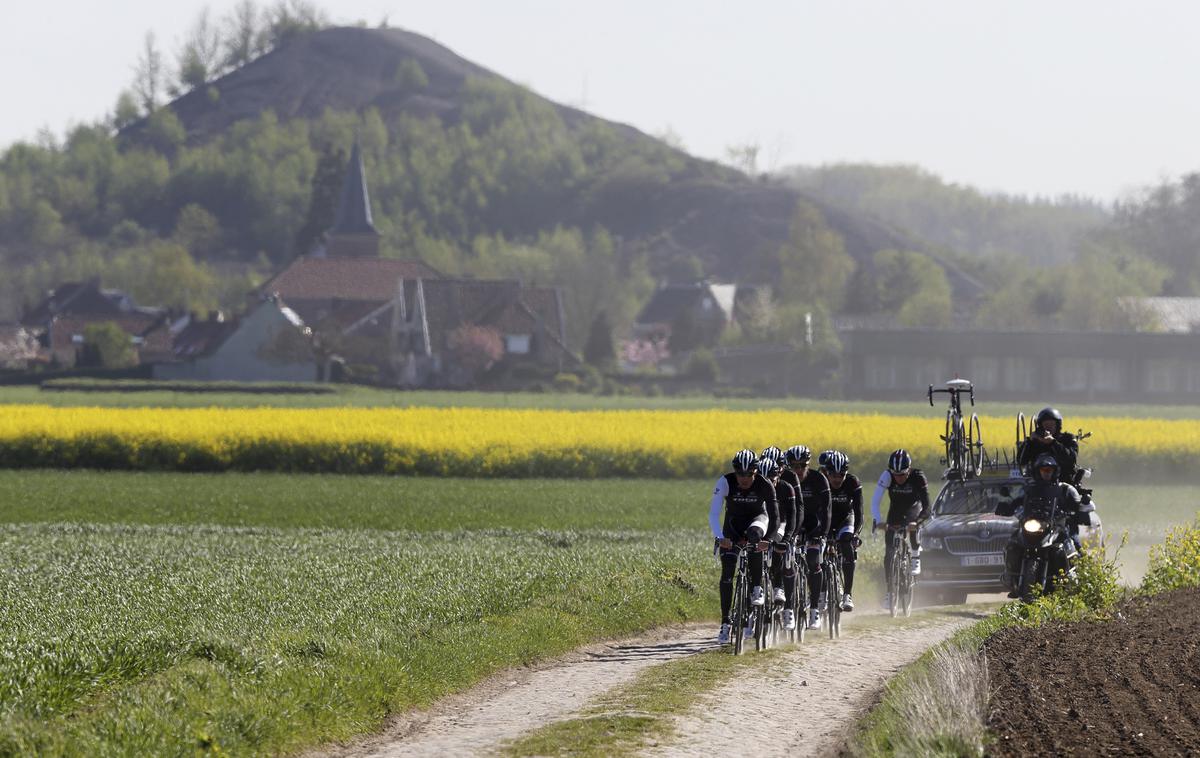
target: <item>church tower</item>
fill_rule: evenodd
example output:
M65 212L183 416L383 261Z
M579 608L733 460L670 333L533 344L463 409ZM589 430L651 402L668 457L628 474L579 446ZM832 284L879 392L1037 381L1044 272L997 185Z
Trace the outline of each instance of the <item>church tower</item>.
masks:
M355 141L349 161L333 226L326 232L325 255L330 258L356 257L360 258L379 257L379 234L373 224L369 196L359 143Z

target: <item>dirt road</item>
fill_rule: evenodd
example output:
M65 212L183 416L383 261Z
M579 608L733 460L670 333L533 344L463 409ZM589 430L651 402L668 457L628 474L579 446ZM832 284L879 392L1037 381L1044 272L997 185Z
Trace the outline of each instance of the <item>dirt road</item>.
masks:
M678 717L680 742L651 748L649 755L664 756L707 754L824 755L840 746L846 727L869 706L887 678L926 649L957 629L982 617L981 613L959 608L933 612L902 625L865 613L845 617L842 639L834 641L814 635L770 666L723 686L718 695L706 696L693 711ZM504 673L461 695L446 698L429 710L398 716L383 733L367 741L322 753L345 758L375 758L442 754L487 755L521 734L576 713L603 692L630 681L642 669L713 647L713 625L662 630L646 637L589 647L537 669ZM775 734L778 738L752 747L743 743L748 723L761 733ZM763 701L791 705L764 713Z

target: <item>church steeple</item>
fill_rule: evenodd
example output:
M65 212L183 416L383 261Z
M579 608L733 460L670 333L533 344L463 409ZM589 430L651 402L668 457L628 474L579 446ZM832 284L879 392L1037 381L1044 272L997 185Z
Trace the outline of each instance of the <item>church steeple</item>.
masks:
M352 149L333 226L327 232L326 252L329 257L378 257L379 235L373 224L370 201L360 147L356 139Z

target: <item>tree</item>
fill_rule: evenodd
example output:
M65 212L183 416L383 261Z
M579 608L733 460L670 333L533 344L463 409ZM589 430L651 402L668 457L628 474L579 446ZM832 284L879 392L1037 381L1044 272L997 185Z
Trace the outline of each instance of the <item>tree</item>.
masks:
M177 89L180 93L189 91L205 84L216 75L220 67L221 45L221 37L219 29L210 19L209 9L206 5L198 14L188 32L182 47L176 56L177 66Z
M872 309L894 314L901 325L913 327L948 327L951 317L951 290L944 271L936 262L924 254L908 251L885 250L876 253L868 280Z
M119 95L111 119L112 126L119 131L137 120L140 116L138 101L134 93L128 89L124 89Z
M464 324L448 334L448 349L456 365L460 369L471 379L489 368L504 355L504 344L499 334L494 328L470 324Z
M149 115L157 109L160 95L163 89L164 67L162 55L157 46L154 33L151 31L146 33L142 50L134 70L135 74L132 89L140 104L144 114Z
M216 217L199 204L190 203L179 211L172 238L185 248L191 255L203 258L211 258L219 252L223 233Z
M806 303L818 303L836 311L845 299L846 286L855 269L854 259L846 252L842 238L827 226L821 212L809 202L799 201L790 222L788 240L780 247L777 257L778 284L781 292L786 292L789 298Z
M225 56L222 64L229 69L236 69L249 63L262 51L264 34L260 24L260 11L254 0L241 0L234 7L230 14L225 20L225 33L224 40Z
M613 334L613 330L605 310L600 310L592 322L584 349L584 358L587 363L599 367L609 367L615 363L616 357Z
M331 227L334 221L347 162L346 153L340 149L334 150L332 146L327 144L323 149L310 183L310 200L304 223L296 234L295 247L298 255L307 254L325 231Z
M314 32L328 25L328 19L325 13L316 5L308 0L278 0L277 4L266 10L263 47L267 49L274 49L299 35Z
M752 141L742 144L727 146L725 150L727 161L732 165L750 176L754 176L758 173L757 164L761 146L756 142Z
M122 368L138 365L138 354L130 336L113 321L85 325L83 337L85 347L83 363L97 365L106 368Z

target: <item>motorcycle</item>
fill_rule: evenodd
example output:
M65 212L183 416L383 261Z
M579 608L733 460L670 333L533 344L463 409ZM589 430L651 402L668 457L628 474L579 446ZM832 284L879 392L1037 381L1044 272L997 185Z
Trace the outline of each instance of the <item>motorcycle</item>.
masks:
M1013 540L1022 552L1020 570L1016 578L1018 591L1022 600L1029 601L1033 596L1035 587L1039 588L1042 594L1051 593L1061 576L1073 577L1078 550L1069 530L1067 513L1058 507L1059 498L1037 499L1027 503L1020 516L1016 533Z

